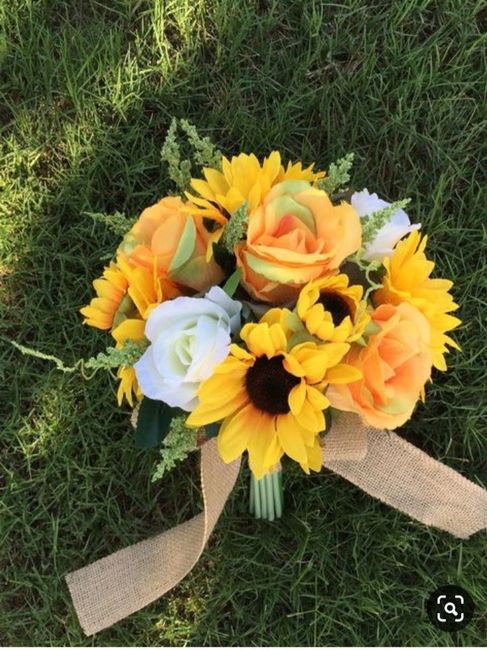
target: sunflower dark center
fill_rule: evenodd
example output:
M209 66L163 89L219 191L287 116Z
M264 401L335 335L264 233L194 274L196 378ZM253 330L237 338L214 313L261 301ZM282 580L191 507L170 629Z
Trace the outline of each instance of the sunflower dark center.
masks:
M247 392L252 402L256 408L271 414L282 414L289 413L288 396L293 387L297 385L300 381L297 377L287 372L283 366L283 356L277 356L270 359L266 357L261 357L257 359L252 367L247 371L246 378L246 386Z
M331 314L334 325L337 326L348 316L352 317L352 312L349 305L346 300L339 295L334 293L322 293L318 302L323 305L326 311L330 312Z

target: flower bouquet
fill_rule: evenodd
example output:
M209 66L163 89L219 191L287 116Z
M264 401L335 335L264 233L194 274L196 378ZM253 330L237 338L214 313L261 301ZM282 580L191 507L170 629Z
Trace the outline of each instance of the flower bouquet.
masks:
M166 197L144 210L134 223L116 222L123 235L112 260L94 284L96 295L81 311L88 325L110 332L115 345L85 365L90 368L117 367L119 404L125 399L134 410L135 441L138 447L160 446L161 458L153 476L156 480L190 452L201 447L205 513L157 537L114 554L68 576L68 583L84 630L91 634L149 603L176 584L195 564L236 480L242 454L247 456L251 475L250 510L258 518L273 520L283 513L282 462L295 461L306 474L327 467L383 501L424 522L464 538L487 526L487 493L391 432L410 420L418 401L423 399L434 368L445 372L448 347L459 348L448 333L459 325L449 280L431 277L435 264L426 257L427 238L405 213L407 199L389 203L367 190L350 191L351 155L330 166L327 173L298 162L285 162L276 150L263 159L243 153L228 159L183 121L202 170L191 179L189 163L181 160L173 122L163 152L181 194Z
M156 473L157 478L179 457L195 447L199 436L216 436L219 456L228 464L246 451L251 472L251 510L259 517L272 519L282 513L280 463L284 455L300 464L305 473L322 469L322 435L330 426L335 410L357 413L370 427L396 429L410 418L434 367L444 371L447 346L459 347L447 334L461 322L449 313L458 308L449 292L451 281L430 278L434 265L425 256L426 239L403 211L407 201L390 204L365 190L348 194L341 189L348 180L351 157L338 162L329 175L298 163L284 165L276 150L260 162L255 155L240 154L230 159L212 154L213 165L204 167L200 178L192 178L183 196L168 196L144 210L122 240L111 263L94 285L97 296L81 311L87 324L108 331L127 358L119 367L118 401L138 402L135 438L139 446L161 445L162 461Z

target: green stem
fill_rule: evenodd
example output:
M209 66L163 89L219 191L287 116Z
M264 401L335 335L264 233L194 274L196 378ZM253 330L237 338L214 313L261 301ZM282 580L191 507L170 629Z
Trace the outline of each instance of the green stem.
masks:
M272 474L267 474L264 478L266 488L267 504L267 518L269 521L273 521L275 517L274 500L273 485Z
M267 508L267 493L265 481L266 480L262 479L258 481L260 495L261 511L261 515L263 519L268 519Z
M257 479L256 480L252 473L252 480L254 483L254 502L255 510L254 514L257 519L260 519L262 516L260 496L260 487L259 483Z
M258 519L262 518L271 521L282 516L283 508L282 485L282 471L279 465L272 471L265 475L262 479L257 479L252 472L251 474L249 504L249 511Z
M275 472L271 475L272 485L274 497L275 505L275 512L276 518L281 518L283 509L282 496L282 469L281 471Z

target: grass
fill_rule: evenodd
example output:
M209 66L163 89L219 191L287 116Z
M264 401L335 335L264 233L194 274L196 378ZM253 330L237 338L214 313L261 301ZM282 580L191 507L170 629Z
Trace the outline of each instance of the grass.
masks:
M356 152L354 187L367 186L390 200L411 196L410 214L430 235L429 254L437 261L436 273L456 279L455 293L464 323L457 336L464 352L450 354L448 375L435 375L426 403L402 432L409 440L478 483L487 484L485 361L486 344L485 181L480 167L485 159L485 6L472 0L318 3L314 0L231 2L227 0L92 0L82 3L66 0L19 0L0 5L1 122L0 213L0 408L2 412L0 439L0 641L5 645L440 645L483 645L487 636L487 563L484 532L464 542L410 520L329 473L307 477L290 468L285 475L287 505L284 518L276 524L258 523L247 516L248 474L244 471L200 563L172 593L108 630L86 640L79 627L63 579L64 574L187 518L200 506L196 458L191 458L156 486L149 482L157 451L135 452L127 411L116 408L114 381L102 374L86 384L78 375L63 375L46 362L21 356L5 337L61 357L68 363L103 350L106 336L82 326L78 310L91 297L91 281L101 272L104 256L116 247L117 237L83 212L123 213L132 217L171 188L159 152L172 115L189 119L225 151L252 150L261 155L277 147L287 156L325 165L349 151ZM457 637L434 629L426 618L423 601L437 585L462 584L477 602L477 616Z

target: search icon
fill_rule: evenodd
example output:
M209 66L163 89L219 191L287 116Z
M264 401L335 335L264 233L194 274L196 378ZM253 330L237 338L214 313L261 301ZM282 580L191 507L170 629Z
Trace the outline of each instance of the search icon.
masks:
M444 611L448 614L454 614L456 618L457 617L459 616L456 610L455 605L453 602L447 602L444 607Z
M426 603L425 603L428 615L432 624L441 630L451 632L460 630L470 623L473 617L475 609L474 602L466 590L459 586L455 585L445 585L436 589L429 597Z

